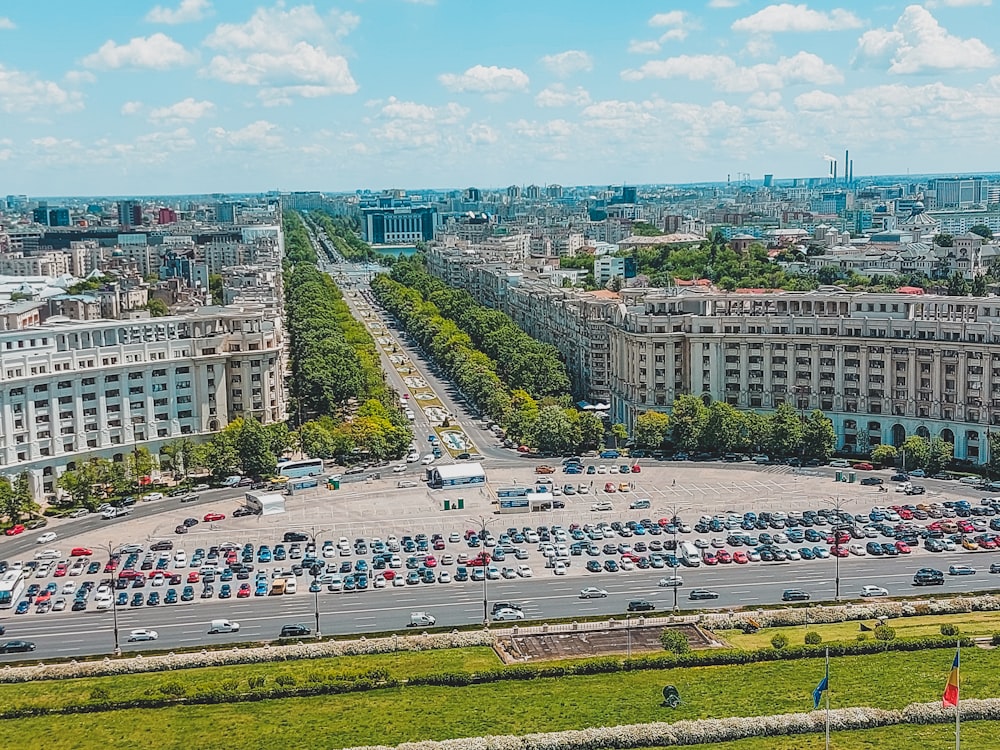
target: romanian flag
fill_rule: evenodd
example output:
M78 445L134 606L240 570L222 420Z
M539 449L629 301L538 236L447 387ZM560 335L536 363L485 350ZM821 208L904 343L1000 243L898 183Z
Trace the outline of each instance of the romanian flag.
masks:
M959 697L959 680L960 658L960 651L957 650L953 663L952 668L947 681L942 700L943 707L952 706L958 707Z

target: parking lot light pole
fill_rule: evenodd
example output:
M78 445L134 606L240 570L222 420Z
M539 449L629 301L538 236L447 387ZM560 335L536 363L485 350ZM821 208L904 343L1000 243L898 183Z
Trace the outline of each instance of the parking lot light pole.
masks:
M673 543L675 560L680 560L677 556L678 551L677 546L677 532L678 530L676 522L678 518L677 513L678 507L676 505L671 508L671 523L673 530ZM673 590L673 612L676 614L678 610L678 587L675 585L671 587ZM671 576L676 577L680 567L671 570Z
M114 656L121 656L121 650L119 640L119 627L117 617L117 603L114 597L115 588L113 584L114 576L112 571L111 584L112 600L113 626L114 648ZM109 562L113 554L113 543L109 540L107 544Z
M319 602L319 589L318 585L313 585L314 602L315 634L316 638L322 638L321 628ZM323 533L328 529L317 529L312 527L311 541L316 550L316 541L317 533ZM313 577L313 584L317 583L318 574L317 573L318 563L314 563L310 571Z
M472 519L469 523L475 523L479 526L480 532L480 539L483 551L480 555L483 563L483 621L484 627L488 627L490 618L489 616L488 595L488 572L489 555L485 550L485 539L489 524L496 519L490 519L485 516L481 516L476 519Z
M834 527L835 573L835 601L839 601L840 591L840 576L839 567L840 555L835 553L839 551L840 547L838 540L839 527L841 522L841 515L842 503L841 498L838 497L834 505L834 508L837 514L837 522Z

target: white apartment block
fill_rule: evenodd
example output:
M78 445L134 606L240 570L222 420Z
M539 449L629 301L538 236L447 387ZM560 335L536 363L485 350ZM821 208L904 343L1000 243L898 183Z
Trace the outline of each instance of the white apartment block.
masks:
M55 278L68 274L72 274L71 256L64 252L50 252L27 254L20 252L0 254L0 275L7 276L46 276Z
M918 295L829 292L746 294L667 293L663 290L623 290L623 303L615 312L611 342L611 399L613 419L632 426L638 413L648 410L667 411L675 397L690 392L746 409L772 410L785 401L802 410L822 409L834 422L838 449L889 443L899 446L910 434L944 438L954 445L956 457L976 462L986 460L986 432L1000 423L1000 298L959 298Z
M79 462L99 456L119 461L133 448L145 445L154 455L166 442L183 436L208 437L238 417L255 418L265 424L284 420L286 407L283 328L280 316L266 305L238 307L207 307L186 315L127 321L52 322L30 328L0 333L0 472L11 475L27 470L32 477L36 498L54 494L56 477Z
M625 258L607 255L596 257L594 264L594 275L597 286L603 287L613 278L617 276L624 280L625 274Z

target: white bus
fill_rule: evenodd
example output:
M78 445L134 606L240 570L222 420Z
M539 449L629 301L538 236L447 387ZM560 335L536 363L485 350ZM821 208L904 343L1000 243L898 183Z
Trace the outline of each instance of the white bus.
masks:
M12 608L20 598L24 590L24 578L23 571L19 569L6 571L0 579L0 608Z
M278 465L278 475L291 478L298 478L308 476L316 476L323 473L323 459L303 459L305 460L289 461L285 462Z

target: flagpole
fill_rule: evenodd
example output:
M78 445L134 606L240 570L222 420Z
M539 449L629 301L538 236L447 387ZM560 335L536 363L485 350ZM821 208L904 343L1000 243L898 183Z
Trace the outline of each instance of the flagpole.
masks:
M830 750L830 697L829 674L829 649L827 645L825 650L826 672L825 670L827 685L826 696L826 733L825 738L826 746L826 750Z
M958 643L956 653L956 663L959 667L956 671L956 689L957 687L955 710L956 725L955 729L956 737L956 750L960 750L961 746L961 740L960 731L961 727L960 718L960 659L961 647Z

